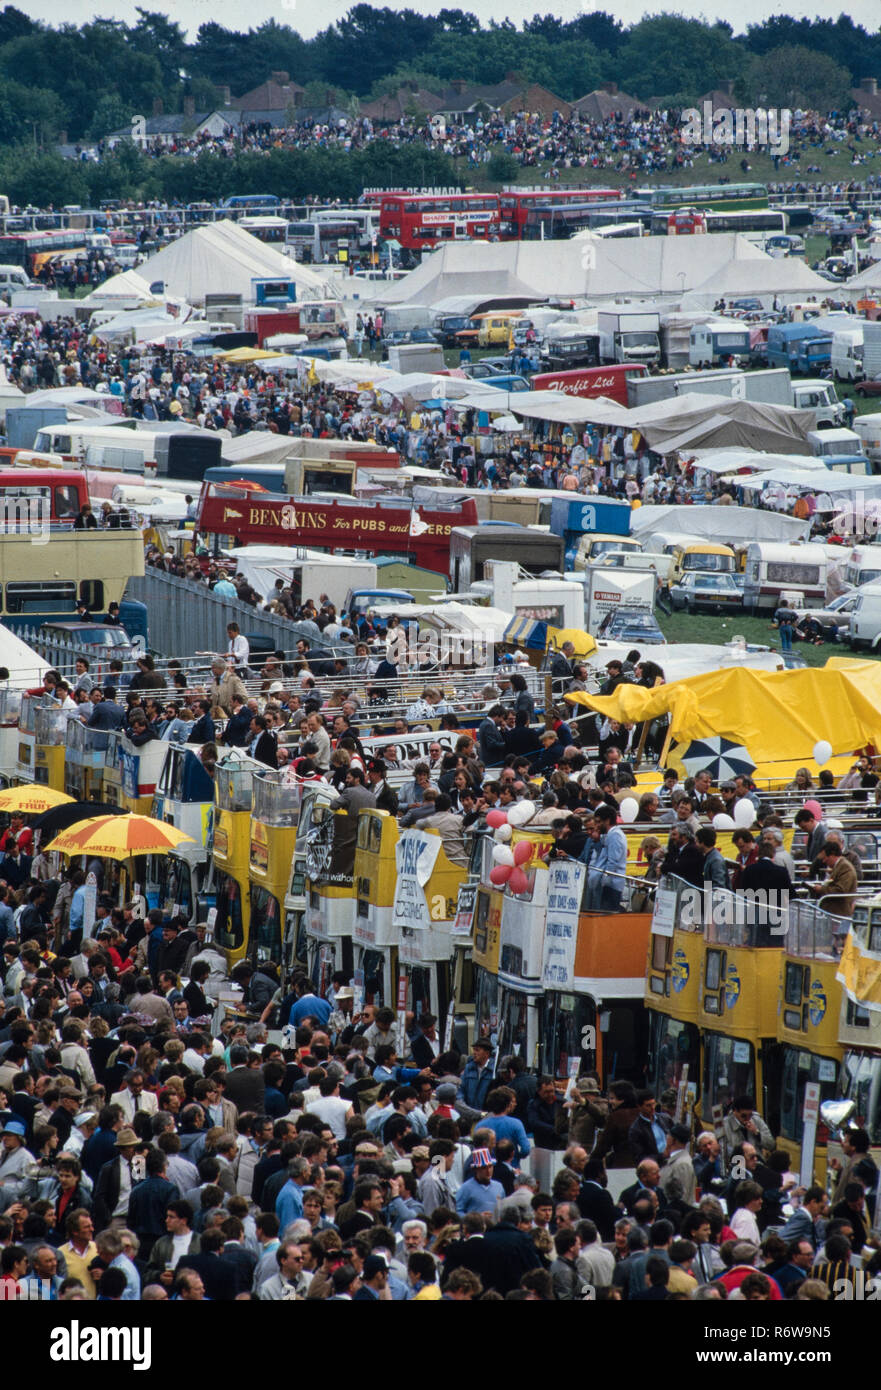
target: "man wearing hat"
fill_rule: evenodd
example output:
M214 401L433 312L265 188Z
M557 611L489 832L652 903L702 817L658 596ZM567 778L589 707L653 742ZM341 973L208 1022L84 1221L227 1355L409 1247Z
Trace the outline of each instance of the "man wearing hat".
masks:
M365 1261L361 1273L361 1286L358 1291L353 1297L352 1301L381 1301L388 1285L389 1270L385 1259L379 1254L370 1254Z
M79 1158L85 1144L92 1136L97 1126L98 1116L96 1110L88 1108L79 1111L74 1117L70 1133L64 1147L64 1153Z
M4 1210L19 1198L28 1171L35 1161L34 1157L26 1147L26 1130L24 1122L18 1118L14 1117L7 1120L0 1134L2 1141L2 1158L0 1158L0 1211Z
M124 1125L117 1134L114 1146L117 1155L100 1168L94 1191L93 1202L93 1218L97 1229L102 1232L110 1226L117 1231L126 1225L132 1189L142 1178L143 1174L133 1170L134 1161L141 1142L133 1129Z
M58 1136L58 1152L65 1150L67 1142L84 1098L84 1093L76 1087L67 1086L59 1091L58 1103L56 1108L50 1116L48 1123L56 1129Z
M475 1148L471 1156L471 1176L463 1182L456 1193L456 1211L461 1216L474 1212L494 1214L498 1204L506 1195L502 1184L493 1179L494 1160L489 1148Z

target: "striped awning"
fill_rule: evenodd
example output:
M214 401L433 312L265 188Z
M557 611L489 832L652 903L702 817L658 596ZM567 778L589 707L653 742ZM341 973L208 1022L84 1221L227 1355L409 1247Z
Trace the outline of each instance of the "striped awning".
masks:
M548 624L543 620L522 616L513 619L506 628L504 634L504 641L511 645L516 645L527 650L540 651L546 651L547 644Z

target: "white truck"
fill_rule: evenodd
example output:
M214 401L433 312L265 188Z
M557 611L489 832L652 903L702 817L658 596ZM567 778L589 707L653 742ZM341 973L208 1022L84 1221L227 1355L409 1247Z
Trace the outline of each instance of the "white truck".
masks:
M651 366L660 362L660 315L656 312L641 312L635 309L599 310L597 316L600 359L602 363L640 363Z
M705 393L766 404L791 406L815 411L816 424L833 426L842 423L844 416L833 382L809 378L793 382L787 367L778 367L747 371L736 368L709 369L627 379L628 404L631 409L686 393Z
M864 338L862 325L833 331L830 363L833 374L840 379L851 381L861 380L864 376L863 363L863 354Z
M627 568L593 566L577 577L584 581L584 630L596 635L604 619L608 614L626 610L652 613L654 606L658 577L654 569L646 568L639 570Z
M863 339L863 347L862 376L866 379L873 380L881 375L881 321L867 321L862 325Z

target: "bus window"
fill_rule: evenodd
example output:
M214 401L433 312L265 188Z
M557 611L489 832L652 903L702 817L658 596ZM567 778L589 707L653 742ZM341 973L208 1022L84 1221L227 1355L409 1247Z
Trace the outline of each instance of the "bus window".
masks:
M61 581L44 583L15 581L6 584L6 611L10 614L47 611L75 611L76 599L76 586L74 582Z
M256 960L281 960L280 910L278 900L260 885L251 885L251 922L249 935L251 944L256 950Z
M80 599L90 611L102 611L104 607L104 586L101 580L82 580L80 586Z
M230 950L238 950L243 945L244 937L240 888L236 880L226 874L220 874L216 901L217 913L215 928L215 936L222 948Z
M384 971L384 954L375 950L365 949L362 962L364 977L365 1002L374 1004L378 1007L382 1007L386 1002L383 997Z
M57 485L54 490L55 513L58 520L64 520L77 517L80 507L79 493L76 486L72 484Z

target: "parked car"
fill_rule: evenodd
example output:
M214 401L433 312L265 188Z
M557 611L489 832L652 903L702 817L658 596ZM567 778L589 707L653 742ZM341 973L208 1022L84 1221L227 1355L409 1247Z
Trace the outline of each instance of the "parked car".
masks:
M838 597L822 608L809 608L799 611L799 620L813 620L819 624L824 639L828 641L838 641L840 633L849 634L850 624L850 616L858 597L857 593L849 592Z
M870 396L881 395L881 377L867 379L857 382L854 388L856 394L864 398Z
M722 573L708 573L693 571L685 574L679 583L672 585L669 592L674 609L681 609L689 613L700 611L722 612L727 609L741 608L743 604L743 593L732 574Z
M605 616L596 635L599 640L611 642L619 642L637 645L660 645L665 643L666 639L653 613L642 609L629 610L624 606Z

